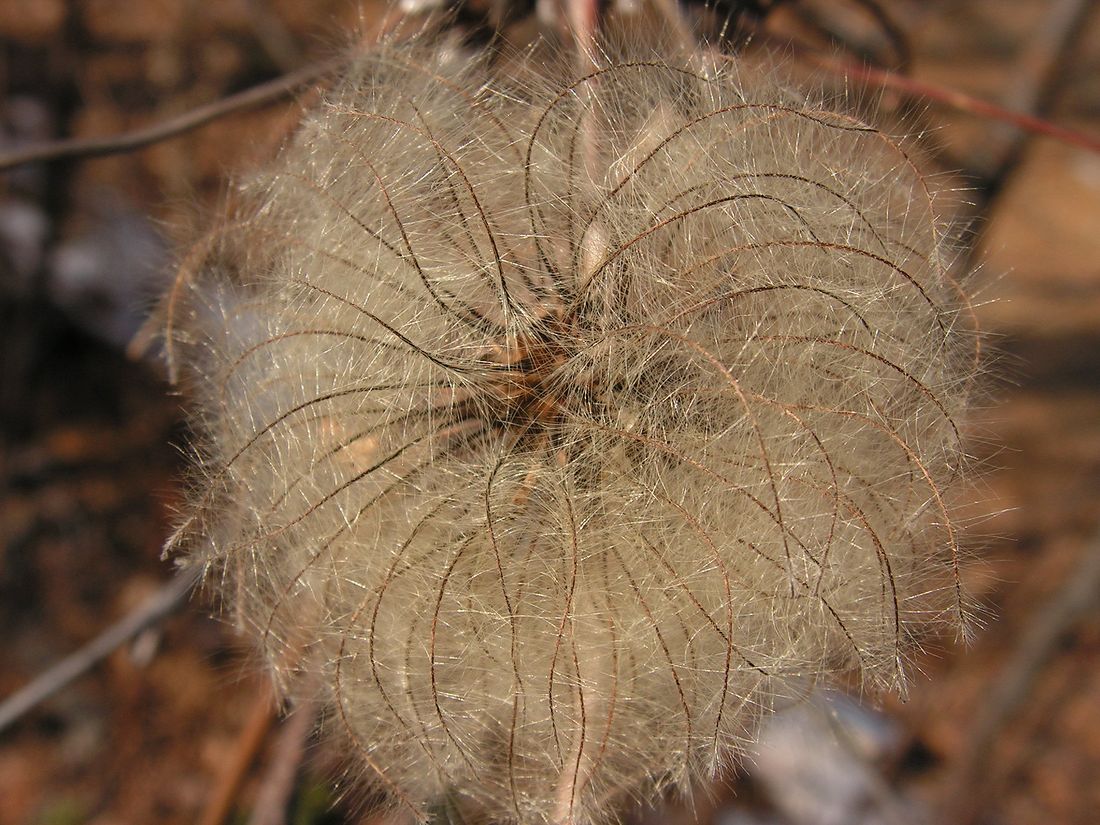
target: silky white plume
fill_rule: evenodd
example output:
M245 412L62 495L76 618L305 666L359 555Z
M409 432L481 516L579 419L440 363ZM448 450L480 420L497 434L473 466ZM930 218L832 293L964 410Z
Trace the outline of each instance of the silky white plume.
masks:
M189 376L202 440L196 497L180 538L260 645L278 684L288 693L321 690L327 721L368 783L420 817L445 796L490 822L585 823L613 818L624 802L711 775L745 750L759 717L776 700L829 677L857 672L866 685L897 687L917 630L964 620L948 491L962 462L959 428L974 371L974 333L962 294L945 270L942 239L925 181L895 141L859 120L807 101L756 69L708 52L602 56L585 77L538 53L500 68L421 43L385 46L359 59L268 170L245 185L233 218L194 252L172 295L172 345Z

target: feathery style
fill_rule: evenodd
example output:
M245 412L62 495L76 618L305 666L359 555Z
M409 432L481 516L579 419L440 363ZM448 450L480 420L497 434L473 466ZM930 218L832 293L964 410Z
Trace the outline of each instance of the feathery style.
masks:
M234 217L197 248L174 289L171 343L190 379L201 443L195 502L178 538L255 639L284 692L320 691L329 728L369 784L422 819L444 797L490 821L563 824L612 820L625 803L712 775L743 752L763 711L820 680L856 672L866 686L902 688L904 661L921 629L965 621L948 490L964 461L958 427L974 372L975 335L963 293L946 272L941 233L925 181L892 139L855 118L807 101L755 68L707 51L603 56L584 77L537 52L502 69L425 43L384 46L358 59L268 170L244 185Z

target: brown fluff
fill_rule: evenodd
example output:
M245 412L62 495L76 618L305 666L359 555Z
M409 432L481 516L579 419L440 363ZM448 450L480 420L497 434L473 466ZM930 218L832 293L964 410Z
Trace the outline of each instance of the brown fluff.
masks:
M879 130L792 93L759 70L706 52L601 56L585 77L541 55L507 71L424 44L384 46L358 60L271 167L242 188L242 206L198 253L177 286L171 341L191 379L201 443L196 500L178 536L259 643L276 681L288 695L320 689L328 720L367 783L420 816L447 794L491 821L587 823L613 818L624 802L712 775L745 750L762 711L819 680L856 671L867 686L902 687L904 660L918 629L965 620L957 573L957 541L945 495L963 460L958 429L973 373L974 337L964 299L945 269L942 240L926 183L902 150Z

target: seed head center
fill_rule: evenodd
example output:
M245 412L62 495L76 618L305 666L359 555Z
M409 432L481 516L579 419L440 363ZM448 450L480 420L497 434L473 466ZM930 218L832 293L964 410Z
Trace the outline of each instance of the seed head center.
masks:
M563 374L563 368L571 358L568 336L555 327L517 338L505 351L504 363L506 367L491 383L490 397L493 405L493 415L498 425L516 432L521 440L540 439L552 435L567 409L569 392Z

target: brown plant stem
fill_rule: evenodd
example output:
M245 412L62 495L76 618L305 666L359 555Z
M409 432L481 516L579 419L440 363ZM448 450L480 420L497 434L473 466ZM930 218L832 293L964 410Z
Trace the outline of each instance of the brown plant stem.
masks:
M1040 117L1012 110L957 90L846 60L837 60L803 46L797 46L797 54L833 73L865 82L877 87L894 89L921 98L941 103L955 109L1007 124L1031 133L1051 138L1096 153L1100 153L1100 137L1059 125Z
M859 8L865 16L871 19L877 28L889 43L895 59L894 70L907 75L912 62L912 48L905 30L899 26L877 0L849 0L850 5ZM818 10L800 3L792 4L795 15L817 32L835 42L840 41L847 50L871 57L867 51L846 40L831 27Z
M1048 662L1057 654L1060 646L1077 625L1100 606L1100 533L1087 544L1077 563L1060 587L1029 621L1008 662L991 682L992 687L982 702L965 748L954 769L949 796L950 821L962 825L976 821L979 813L977 806L984 795L974 794L975 787L985 776L998 738L1030 695Z
M247 825L286 825L287 811L301 764L305 754L306 744L316 720L317 710L313 704L305 703L296 707L279 732L274 748L274 754L270 765L265 773Z
M11 725L32 709L90 670L114 651L148 628L170 615L184 603L199 575L199 568L193 567L179 573L146 602L77 651L62 660L41 674L0 704L0 732Z
M92 138L69 139L40 143L22 149L0 154L0 172L30 163L78 157L97 157L128 152L175 137L238 111L272 102L334 70L343 62L338 58L320 62L142 129L116 135ZM921 81L896 73L829 57L805 45L799 45L795 48L799 55L831 72L858 79L882 88L891 88L983 117L1009 124L1030 133L1044 136L1100 154L1100 138L1050 122L1044 118L1012 110L953 89Z
M1088 22L1096 8L1095 0L1057 0L1043 17L1023 50L1002 101L1007 108L1044 118L1052 112L1065 80L1067 67L1088 27ZM981 252L982 239L991 217L1015 172L1027 159L1034 134L999 123L990 136L990 154L994 160L977 189L976 202L967 235L970 239L967 268L976 263Z
M235 748L210 797L199 821L199 825L221 825L231 813L236 796L270 729L275 717L275 705L270 685L265 681L241 732Z
M211 103L196 108L148 127L117 135L91 138L75 138L41 143L0 155L0 172L30 163L77 157L98 157L131 151L178 136L222 117L253 107L273 102L316 80L337 68L343 61L341 57L319 62Z

